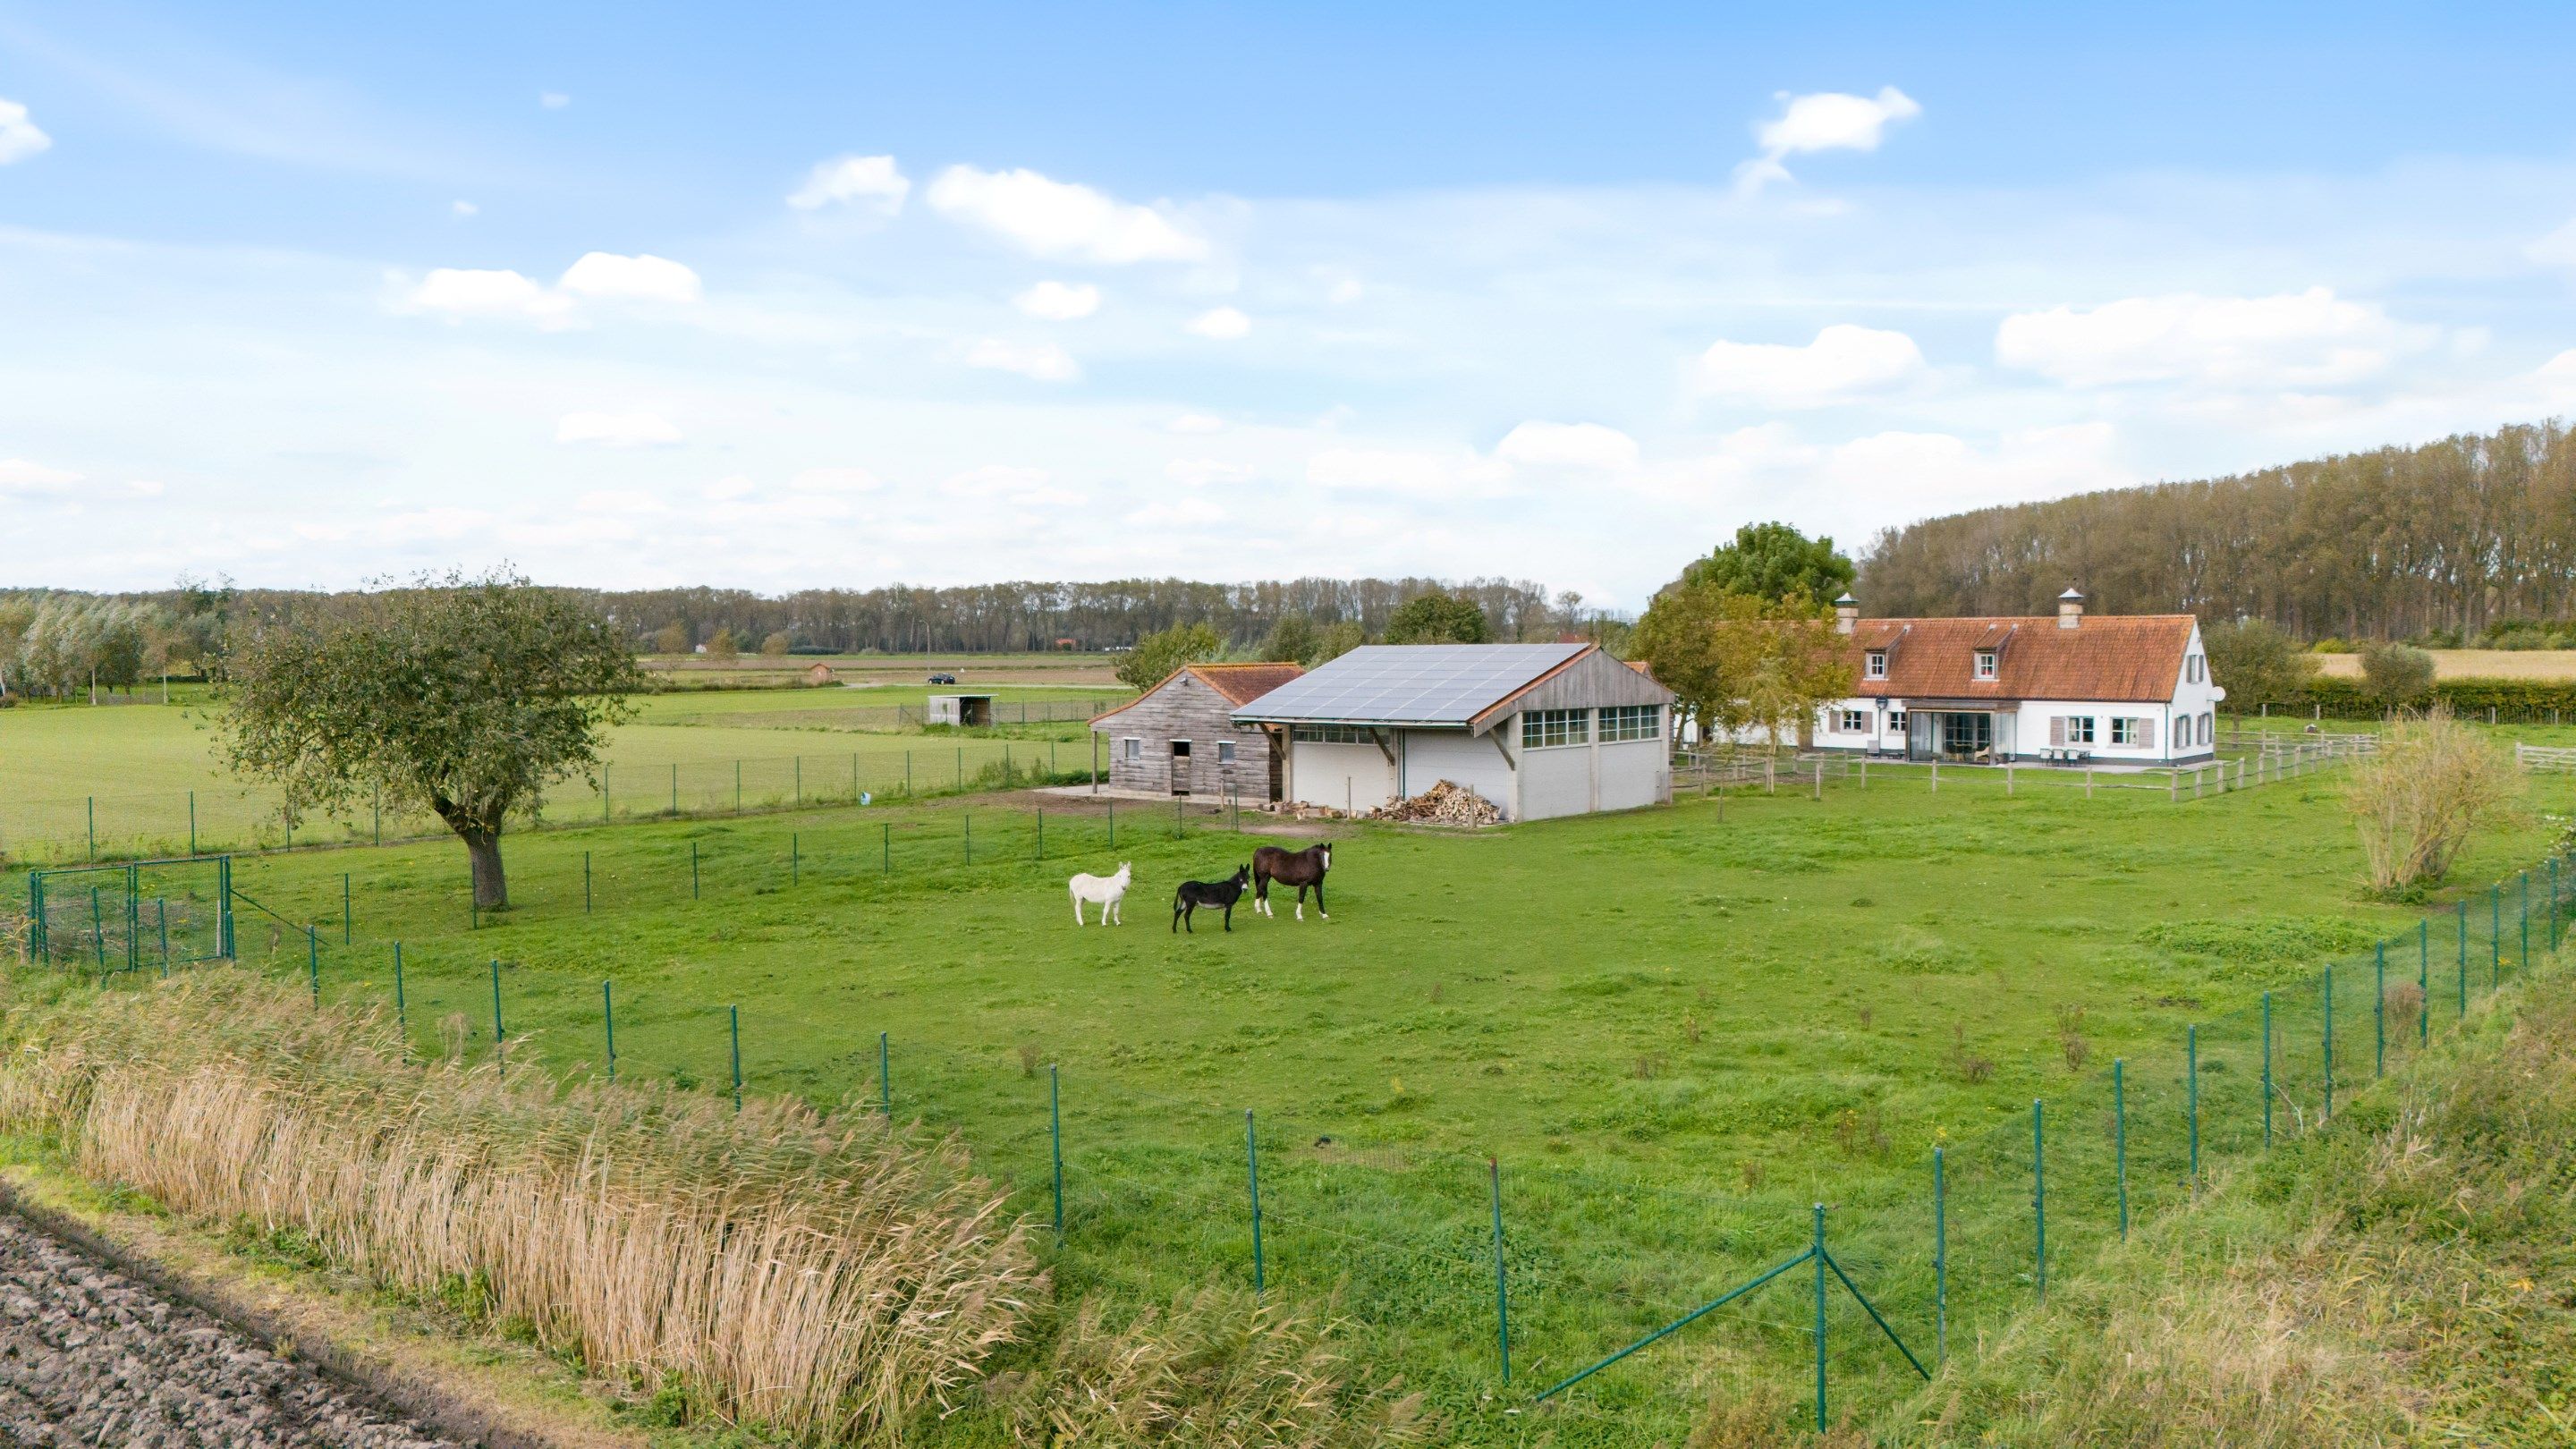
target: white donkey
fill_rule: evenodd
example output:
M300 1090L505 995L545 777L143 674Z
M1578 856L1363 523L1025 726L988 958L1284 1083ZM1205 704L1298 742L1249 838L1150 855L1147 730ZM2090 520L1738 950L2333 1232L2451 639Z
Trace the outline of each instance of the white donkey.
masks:
M1085 924L1082 907L1086 901L1101 905L1100 924L1123 924L1122 902L1131 882L1131 863L1123 861L1115 874L1105 877L1082 873L1070 877L1069 887L1078 926Z

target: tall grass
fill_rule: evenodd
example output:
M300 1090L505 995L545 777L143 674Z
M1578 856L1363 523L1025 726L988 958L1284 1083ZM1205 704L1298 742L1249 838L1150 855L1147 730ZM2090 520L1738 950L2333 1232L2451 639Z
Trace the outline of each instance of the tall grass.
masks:
M2440 881L2474 832L2497 815L2522 789L2517 772L2493 740L2456 720L2446 706L2438 704L2425 714L2400 716L2385 731L2377 751L2354 762L2346 790L2346 803L2359 825L2370 886L2386 894Z
M791 1101L728 1102L662 1088L578 1084L456 1060L411 1063L392 1024L371 1010L326 1009L244 972L210 971L139 993L72 991L49 1001L12 1001L0 1069L0 1128L49 1134L88 1176L131 1185L184 1213L301 1234L331 1259L386 1287L459 1299L602 1372L658 1388L676 1380L695 1413L814 1438L890 1442L923 1410L978 1376L992 1351L1022 1335L1031 1301L1047 1291L1027 1234L953 1140L929 1140L863 1115L822 1115Z

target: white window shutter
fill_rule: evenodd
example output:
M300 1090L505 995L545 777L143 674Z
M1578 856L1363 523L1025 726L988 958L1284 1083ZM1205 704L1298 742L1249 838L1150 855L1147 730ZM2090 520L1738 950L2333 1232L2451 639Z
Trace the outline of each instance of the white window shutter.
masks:
M2064 747L2067 742L2067 719L2062 716L2053 716L2050 720L2050 729L2049 742L2052 747Z
M2139 745L2143 748L2152 749L2156 747L2156 720L2152 717L2143 717L2138 722Z

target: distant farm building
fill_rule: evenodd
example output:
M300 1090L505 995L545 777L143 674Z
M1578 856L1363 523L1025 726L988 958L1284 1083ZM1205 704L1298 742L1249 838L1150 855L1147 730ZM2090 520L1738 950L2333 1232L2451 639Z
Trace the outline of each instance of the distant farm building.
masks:
M2071 588L2060 596L2058 616L1863 619L1849 593L1837 600L1837 629L1855 641L1854 693L1819 709L1812 739L1814 747L1909 759L2153 765L2207 761L2214 753L2215 708L2226 694L2210 677L2197 619L2191 615L2085 616L2083 595Z
M925 725L946 725L966 727L986 727L993 723L993 696L989 694L954 693L928 695Z
M1236 722L1231 712L1300 677L1302 668L1292 663L1187 664L1126 706L1095 718L1090 728L1108 741L1110 757L1108 784L1114 789L1183 795L1219 795L1262 802L1282 799L1281 761L1268 732Z
M1506 820L1530 820L1663 803L1670 799L1670 691L1590 643L1383 645L1358 648L1232 712L1236 723L1257 725L1286 747L1284 799L1362 812L1429 790L1443 779L1472 789L1497 806Z
M838 678L836 673L829 664L816 663L805 669L802 674L804 682L810 686L827 686L836 683Z

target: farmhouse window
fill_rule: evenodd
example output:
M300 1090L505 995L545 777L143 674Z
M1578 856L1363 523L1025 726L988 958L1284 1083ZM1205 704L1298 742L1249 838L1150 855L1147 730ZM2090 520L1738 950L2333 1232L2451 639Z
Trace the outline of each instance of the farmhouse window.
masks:
M1981 680L1990 680L1997 678L1997 652L1992 650L1978 650L1974 657L1974 677Z
M1125 737L1122 742L1124 755L1127 760L1134 761L1142 760L1142 741L1140 737Z
M1300 725L1294 727L1293 737L1296 741L1310 743L1367 744L1374 742L1374 736L1367 728L1347 725Z
M2200 717L2198 736L2198 744L2205 747L2214 745L2214 714L2205 711Z
M1839 712L1839 731L1846 733L1866 733L1868 728L1867 717L1863 711L1846 709Z
M1522 716L1522 744L1524 748L1541 748L1585 744L1590 741L1589 711L1581 709L1527 711Z
M1902 736L1907 731L1907 711L1899 709L1890 711L1888 719L1888 727L1891 732Z
M1601 738L1604 743L1661 739L1660 705L1606 707L1601 712Z
M2115 746L2135 747L2141 744L2140 727L2148 721L2132 717L2116 717L2112 720L2111 743Z
M2176 749L2187 748L2193 743L2193 721L2191 716L2185 715L2175 721L2174 744Z
M1882 650L1874 650L1866 652L1865 659L1864 677L1874 680L1887 678L1887 652Z
M1219 741L1218 746L1218 760L1220 764L1230 764L1235 762L1237 757L1237 744L1232 741Z
M2066 743L2072 745L2092 745L2096 743L2096 718L2089 716L2066 718Z

